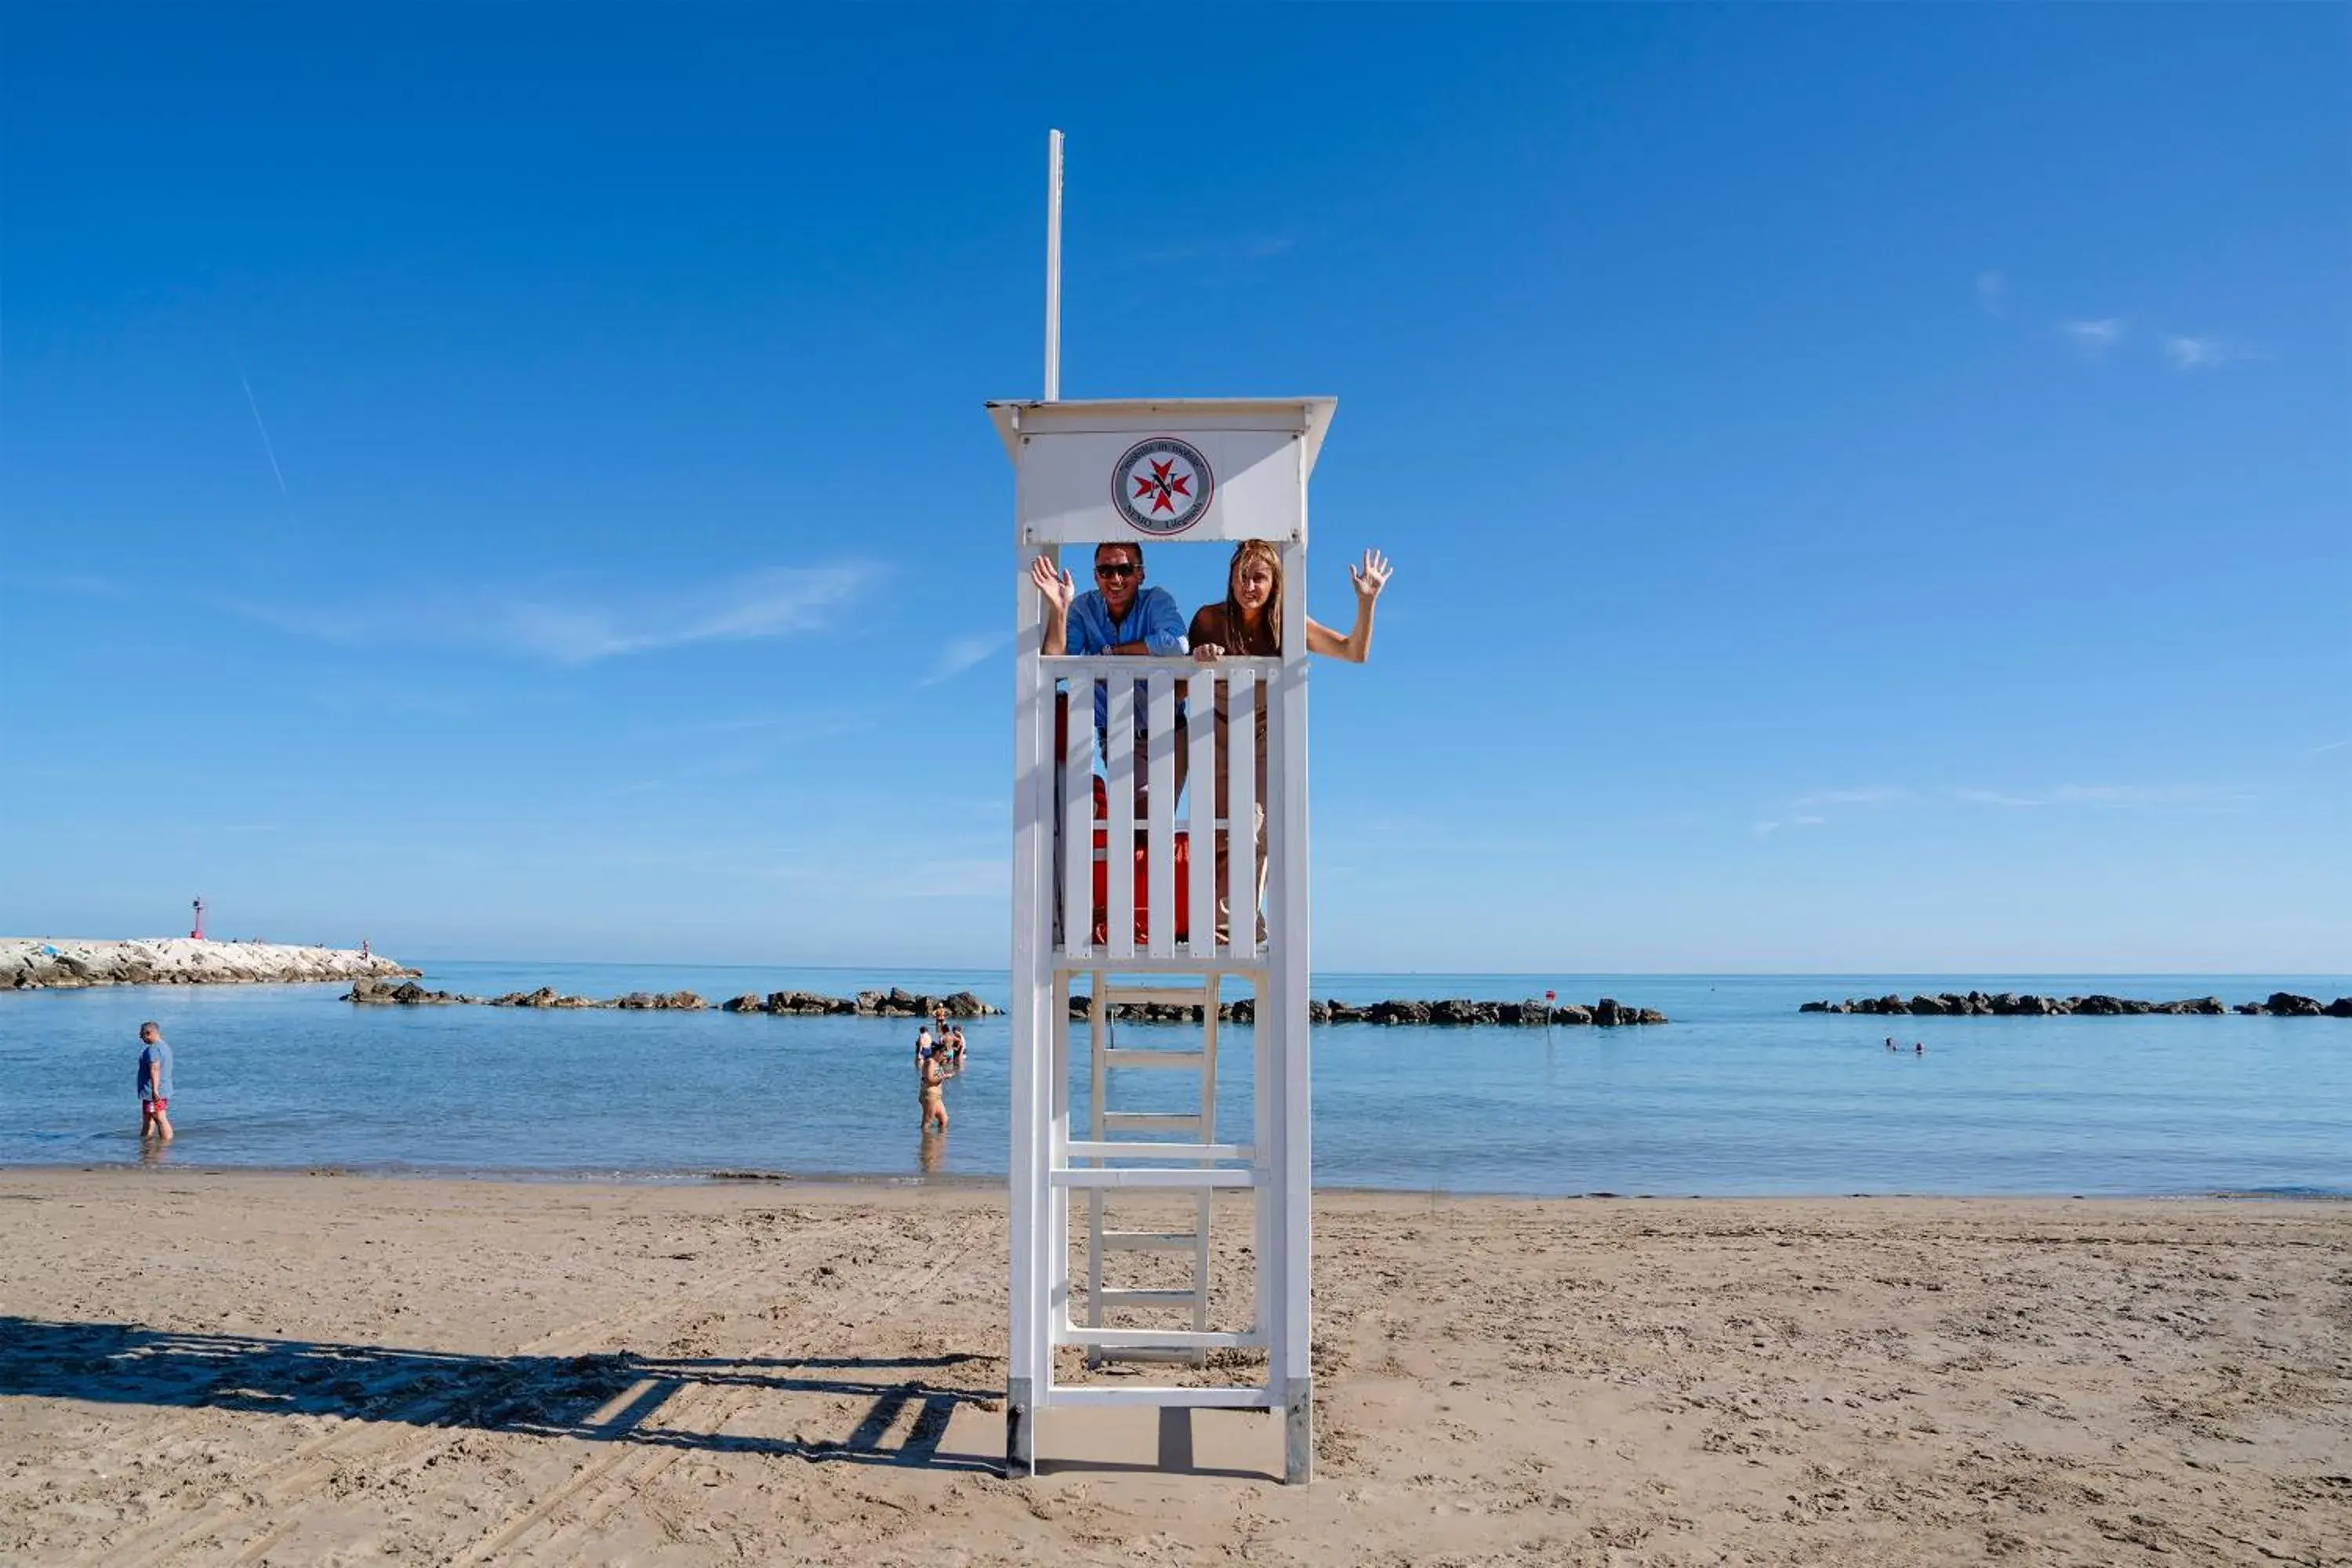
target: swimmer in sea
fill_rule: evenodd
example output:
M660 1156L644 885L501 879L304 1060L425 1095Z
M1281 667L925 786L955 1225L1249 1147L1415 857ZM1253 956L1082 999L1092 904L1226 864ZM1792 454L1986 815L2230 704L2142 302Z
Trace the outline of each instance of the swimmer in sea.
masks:
M928 1132L935 1121L940 1133L948 1131L949 1117L944 1102L942 1087L946 1074L938 1054L921 1058L919 1067L919 1103L921 1112L920 1128Z

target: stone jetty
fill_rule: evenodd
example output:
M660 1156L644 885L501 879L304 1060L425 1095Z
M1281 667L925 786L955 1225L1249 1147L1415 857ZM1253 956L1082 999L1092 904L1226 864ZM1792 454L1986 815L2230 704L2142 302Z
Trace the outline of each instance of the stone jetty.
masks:
M1395 1026L1623 1026L1667 1023L1658 1012L1603 998L1592 1005L1541 1002L1402 999L1362 1004L1315 999L1308 1006L1310 1023ZM967 990L940 996L895 987L841 997L798 990L743 994L718 1005L720 1012L784 1016L928 1017L937 1006L957 1020L998 1016L1003 1011ZM470 1005L541 1009L605 1009L698 1012L711 1005L695 992L637 993L604 1000L560 993L550 987L491 996L426 989L415 981L357 980L342 1000L360 1005L422 1006ZM1122 1023L1199 1023L1201 1006L1151 1002L1113 1004L1111 1019ZM1254 1020L1255 1001L1244 997L1218 1006L1220 1020L1248 1025ZM1071 1017L1087 1017L1090 1000L1081 993L1070 998Z
M409 977L419 973L381 954L312 946L178 938L125 940L0 937L0 987L22 990L137 984L282 984Z
M695 992L650 993L638 992L607 999L562 994L550 987L490 996L427 989L412 981L395 984L385 979L357 980L342 1000L362 1005L468 1005L539 1009L600 1009L694 1012L709 1010L709 1004ZM991 1016L1002 1011L968 991L939 995L894 989L862 991L853 997L835 997L802 991L741 994L720 1005L719 1011L797 1016L844 1016L878 1017L927 1017L936 1005L958 1019Z
M2003 993L1990 994L1974 990L1966 994L1916 994L1908 998L1892 993L1883 997L1807 1002L1798 1009L1801 1013L1920 1016L2105 1016L2163 1015L2326 1016L2352 1018L2352 997L2340 997L2330 1003L2285 992L2274 993L2264 1001L2228 1005L2215 996L2158 1002L2119 997L2100 994L2063 997Z
M1307 1003L1310 1025L1359 1024L1420 1026L1614 1026L1668 1023L1664 1014L1603 998L1592 1005L1549 1004L1541 1000L1507 1001L1394 999L1364 1004L1317 999ZM1112 1003L1109 1015L1114 1023L1200 1023L1202 1005L1162 1002ZM1254 1022L1255 999L1244 998L1217 1006L1219 1020L1244 1024ZM1090 1016L1091 997L1075 993L1068 1001L1070 1017L1080 1020Z

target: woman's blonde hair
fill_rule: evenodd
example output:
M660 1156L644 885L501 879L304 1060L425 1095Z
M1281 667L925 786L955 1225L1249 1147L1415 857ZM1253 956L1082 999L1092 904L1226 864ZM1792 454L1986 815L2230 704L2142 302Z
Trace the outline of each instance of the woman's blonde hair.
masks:
M1224 602L1225 630L1234 646L1228 651L1236 654L1256 656L1278 656L1281 652L1284 576L1280 553L1271 542L1259 540L1245 540L1237 544L1229 565L1227 594ZM1245 564L1253 561L1263 562L1272 575L1272 592L1266 605L1262 636L1255 639L1249 638L1235 587ZM1253 640L1262 643L1259 647L1244 646Z

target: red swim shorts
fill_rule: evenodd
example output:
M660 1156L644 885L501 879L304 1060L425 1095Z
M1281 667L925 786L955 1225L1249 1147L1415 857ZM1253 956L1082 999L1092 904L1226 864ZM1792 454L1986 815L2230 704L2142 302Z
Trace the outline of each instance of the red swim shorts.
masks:
M168 1100L161 1098L142 1100L142 1115L162 1115L167 1112Z

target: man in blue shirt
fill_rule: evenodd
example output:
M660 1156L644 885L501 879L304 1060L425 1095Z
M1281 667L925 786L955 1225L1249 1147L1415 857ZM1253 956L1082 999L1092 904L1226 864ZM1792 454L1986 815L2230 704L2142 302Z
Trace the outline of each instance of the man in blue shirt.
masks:
M1097 588L1077 594L1069 573L1055 574L1041 555L1032 562L1032 578L1041 594L1045 612L1043 654L1085 656L1108 654L1175 657L1185 653L1184 619L1172 596L1162 588L1144 586L1140 545L1129 542L1106 542L1096 547L1094 567Z
M171 1047L164 1041L158 1025L152 1021L142 1024L139 1037L142 1045L136 1073L136 1084L142 1105L141 1138L156 1137L167 1144L174 1135L168 1115L168 1101L173 1090Z
M1113 655L1180 657L1186 653L1185 621L1172 596L1165 589L1145 586L1140 544L1116 541L1097 545L1093 557L1096 588L1079 593L1067 572L1055 573L1042 555L1032 560L1031 578L1042 596L1045 612L1043 655ZM1147 691L1139 681L1135 700L1138 812L1144 810ZM1094 690L1098 750L1103 750L1108 728L1108 685ZM1181 740L1175 751L1177 794L1182 793L1189 755ZM1180 701L1175 723L1181 737L1185 713Z

